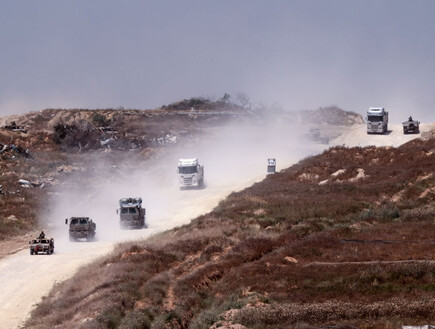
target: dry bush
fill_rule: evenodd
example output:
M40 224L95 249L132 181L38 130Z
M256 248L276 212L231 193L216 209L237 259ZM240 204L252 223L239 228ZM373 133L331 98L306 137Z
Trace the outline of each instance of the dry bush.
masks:
M146 282L143 288L143 296L153 305L161 305L163 302L169 287L170 281L169 274L165 272L160 274L153 277L153 278Z
M434 218L435 218L435 204L433 201L431 204L425 205L421 207L411 209L407 209L403 210L401 217L404 221L421 221L430 220Z
M345 303L334 301L316 304L281 304L263 305L259 307L246 307L236 314L236 322L249 326L253 324L266 326L280 324L292 324L309 319L311 324L322 324L330 322L337 323L343 323L357 321L363 319L372 319L376 322L383 322L394 317L400 317L409 318L412 313L416 316L414 320L431 318L435 315L434 306L435 301L433 298L428 300L411 302L400 299L394 299L371 303L367 303L356 301L349 303Z
M145 313L141 311L132 311L128 313L127 313L125 317L122 319L118 328L121 329L147 329L151 328L151 321L148 315Z

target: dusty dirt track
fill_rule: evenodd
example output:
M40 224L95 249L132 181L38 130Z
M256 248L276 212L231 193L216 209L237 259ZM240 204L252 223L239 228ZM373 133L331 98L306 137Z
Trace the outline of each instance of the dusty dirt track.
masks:
M265 156L260 163L249 170L241 169L234 175L225 179L225 163L219 163L218 158L226 155L224 150L221 154L214 154L214 165L205 166L206 188L202 190L180 191L172 179L146 186L142 189L153 189L154 194L144 197L147 210L147 220L149 228L141 230L119 230L116 216L112 213L116 206L107 205L119 196L117 195L104 206L112 209L103 215L105 221L97 220L97 242L68 242L67 237L67 228L54 223L46 233L55 238L56 246L54 254L50 256L44 255L30 256L27 243L22 239L14 244L13 253L0 259L0 329L19 328L23 323L33 308L50 290L52 286L70 277L82 266L114 250L117 243L130 240L146 238L153 234L184 224L199 215L208 212L232 191L239 190L265 178ZM389 135L366 135L365 125L356 125L328 145L299 145L303 150L292 152L296 145L289 145L285 155L274 153L278 161L278 170L285 168L306 156L317 153L332 145L361 146L371 145L384 146L398 146L420 135L402 135L401 125L390 125ZM167 204L161 204L158 211L153 211L152 205L164 199ZM435 124L421 126L422 132L435 128ZM169 173L176 173L173 167Z

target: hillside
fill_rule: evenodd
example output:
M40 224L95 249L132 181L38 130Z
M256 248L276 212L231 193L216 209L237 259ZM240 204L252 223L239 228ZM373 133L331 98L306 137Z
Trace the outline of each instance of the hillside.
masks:
M195 144L214 131L221 129L229 124L242 126L248 123L261 126L270 121L296 122L293 113L271 113L265 110L252 111L227 101L212 101L201 98L192 98L150 110L108 109L96 110L72 109L70 110L52 109L0 118L0 169L2 173L0 177L0 241L25 234L41 228L45 223L41 218L50 202L49 198L60 190L93 185L116 172L127 172L138 168L151 166L150 161L165 155L188 144ZM314 111L307 111L296 114L296 121L310 138L320 141L329 139L328 131L324 137L321 129L323 118L328 116L343 128L362 120L359 115L332 107ZM311 118L307 124L307 117Z
M211 212L193 220L190 224L159 234L148 240L119 245L114 253L84 268L71 279L56 286L39 304L25 328L234 328L316 328L330 326L341 328L397 328L406 324L427 324L435 319L435 242L433 235L435 228L435 137L432 133L398 147L333 147L316 156L306 158L295 165L267 178L240 192L233 193Z
M113 166L123 171L138 167L145 162L156 157L179 145L197 140L204 132L237 120L249 120L253 117L248 111L231 103L219 102L211 102L207 100L193 98L152 110L128 110L120 109L88 110L78 109L74 110L50 109L2 118L0 120L0 169L2 173L0 177L0 240L38 229L41 225L40 217L48 196L56 193L60 189L71 183L70 177L78 172L75 183L85 185L93 183L89 176L96 172L104 172Z

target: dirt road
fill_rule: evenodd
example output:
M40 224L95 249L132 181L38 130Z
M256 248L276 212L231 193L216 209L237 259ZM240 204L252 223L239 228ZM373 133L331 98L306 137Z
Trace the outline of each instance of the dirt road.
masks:
M321 152L327 145L301 143L284 134L278 137L274 131L275 140L258 139L258 133L254 132L241 134L239 130L237 135L229 134L223 139L215 137L211 148L209 139L201 145L172 154L159 169L142 172L115 175L105 183L73 191L63 191L54 196L52 202L56 205L47 216L47 235L55 239L55 253L51 255L38 255L30 256L27 245L23 243L19 251L0 260L0 329L14 329L20 327L36 304L48 293L53 285L71 277L80 267L112 251L119 242L146 238L155 233L188 223L191 219L209 211L232 191L239 190L263 179L266 173L266 159L271 156L277 157L277 170L285 168L306 156ZM357 125L332 142L331 145L364 146L364 145L397 146L419 135L402 135L400 126L391 126L392 131L387 135L373 135L367 136L364 125ZM186 191L179 191L175 177L175 164L178 157L187 156L198 156L205 164L205 174L206 188L202 190ZM120 230L115 211L119 197L142 196L147 210L147 221L149 228L141 230ZM67 227L62 223L64 218L75 215L89 215L97 222L97 242L70 242L67 237ZM422 132L432 127L422 125Z
M421 135L414 134L403 134L403 129L401 124L389 124L389 132L385 135L374 134L368 135L366 131L366 124L356 124L349 130L331 142L334 145L344 145L349 147L360 146L367 146L371 145L380 146L392 146L397 147ZM421 124L420 128L421 134L435 128L435 123L429 124Z

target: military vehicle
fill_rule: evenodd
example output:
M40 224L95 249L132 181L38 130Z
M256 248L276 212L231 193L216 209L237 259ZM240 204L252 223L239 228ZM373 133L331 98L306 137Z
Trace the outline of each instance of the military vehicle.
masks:
M88 241L94 240L96 232L96 225L93 220L88 217L72 217L65 220L65 224L69 225L69 237L70 241L75 241L78 239L85 239Z
M142 206L142 198L123 198L119 200L119 207L120 205L119 211L117 208L117 212L120 216L120 224L121 228L141 228L146 227L145 220L145 216L146 210Z
M367 132L368 134L375 133L380 133L382 134L387 133L388 129L388 111L387 111L382 107L376 108L378 107L371 107L367 112Z
M30 241L29 240L30 248L30 255L35 255L39 253L45 253L48 255L53 254L54 250L54 239L52 238L44 238L46 237L41 238L41 236L37 238Z
M200 188L204 187L204 169L203 165L200 165L197 158L193 158L189 159L179 159L178 165L179 189L194 188Z
M413 120L412 116L410 116L407 121L403 122L403 133L406 134L412 133L416 133L418 134L420 132L419 127L420 122L416 120Z

